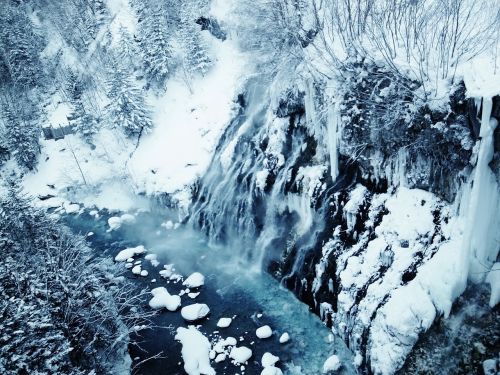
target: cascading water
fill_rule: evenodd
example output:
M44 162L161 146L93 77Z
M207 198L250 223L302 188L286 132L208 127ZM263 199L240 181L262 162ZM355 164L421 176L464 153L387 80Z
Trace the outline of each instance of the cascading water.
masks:
M222 138L206 175L201 179L192 209L191 222L200 227L213 239L225 241L235 250L234 258L240 266L256 271L267 270L306 303L342 338L357 355L357 367L368 373L393 373L400 367L421 333L428 329L439 314L449 314L454 299L464 290L467 280L457 280L454 257L463 237L453 229L461 222L450 204L432 193L418 189L417 178L409 178L408 166L424 171L434 167L432 150L417 157L407 150L411 145L396 146L387 153L390 144L371 143L369 153L380 156L378 161L363 159L364 165L360 165L356 155L345 154L346 150L358 149L368 142L359 123L345 123L342 116L342 97L315 98L315 86L312 79L298 85L304 90L285 90L285 103L270 97L273 93L257 80L249 81L245 104ZM469 259L476 259L470 267L471 275L481 271L484 276L494 260L498 220L498 186L489 165L493 152L493 134L497 121L490 117L487 101L483 109L481 139L476 167L463 190L462 217L467 217L462 253L467 262L461 267L469 270ZM454 175L437 182L451 191L456 188ZM432 134L422 132L420 143L434 148ZM463 120L457 114L450 125L461 126ZM466 165L463 154L456 156L456 165ZM447 170L444 160L436 171ZM466 167L462 173L467 176L471 169ZM448 140L451 150L457 146Z

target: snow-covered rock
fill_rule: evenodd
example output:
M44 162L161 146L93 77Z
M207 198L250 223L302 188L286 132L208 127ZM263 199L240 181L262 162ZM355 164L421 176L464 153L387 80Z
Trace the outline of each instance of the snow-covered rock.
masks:
M181 316L187 321L195 321L199 319L201 319L205 317L209 314L210 310L208 306L205 304L201 304L198 303L186 306L181 309Z
M289 341L290 339L289 333L285 332L280 336L279 341L282 345L283 344Z
M108 231L110 231L118 229L124 224L131 224L135 222L135 218L133 215L129 214L124 214L120 216L119 217L115 216L109 218L108 221L109 228Z
M267 325L261 327L256 330L256 336L261 339L265 339L271 337L272 335L272 329Z
M261 363L263 367L266 367L273 366L279 361L279 357L275 356L272 354L268 352L267 352L262 356Z
M184 363L184 369L188 375L214 375L216 374L215 370L211 367L209 355L211 346L209 340L200 332L194 327L190 326L189 328L178 327L175 339L181 342L182 346L182 355Z
M336 355L332 355L324 362L323 369L323 373L326 373L338 371L341 367L341 362L338 356Z
M283 374L282 370L276 367L272 366L267 366L269 367L266 367L262 370L261 375L283 375Z
M153 297L149 302L149 306L154 309L158 309L165 308L170 311L176 311L181 305L181 298L176 295L170 295L165 287L160 287L150 290Z
M233 359L235 363L239 364L243 364L247 362L252 356L252 350L244 346L240 346L242 347L235 347L231 349L230 355L229 355L231 359Z
M183 285L184 285L190 288L196 288L200 287L204 285L205 278L201 273L197 272L196 272L192 274L188 277L188 278L184 280Z
M226 355L225 353L222 353L218 354L215 358L215 362L218 363L225 361L227 356Z
M127 248L123 250L120 251L115 257L115 261L120 262L127 261L131 258L133 262L133 257L136 255L144 253L146 251L144 247L145 246L139 245L139 246L131 248Z
M133 267L131 271L132 271L132 273L136 275L140 275L142 271L142 269L140 265L137 265Z
M222 319L221 317L217 323L217 327L221 328L225 328L229 327L232 322L232 319L230 318L225 318L223 317Z
M145 277L149 275L147 274L149 274L147 270L141 270L140 275L141 276Z

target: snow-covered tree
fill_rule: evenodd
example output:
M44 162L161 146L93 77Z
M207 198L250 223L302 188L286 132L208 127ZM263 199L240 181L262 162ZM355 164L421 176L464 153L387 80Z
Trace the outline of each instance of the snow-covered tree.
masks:
M140 21L138 26L140 47L142 54L146 76L151 82L160 87L163 87L174 65L171 41L171 26L169 23L170 17L168 13L168 6L157 1L151 8L141 8L140 13Z
M194 2L183 2L181 5L180 14L179 37L182 50L183 66L190 75L200 74L205 75L213 64L212 59L209 54L208 47L200 34L201 28L196 22L204 6L205 1L196 1Z
M148 107L144 100L143 95L131 78L130 74L121 69L117 69L113 74L112 78L109 84L110 88L109 93L110 103L108 109L109 120L113 126L118 129L122 129L128 136L140 136L144 133L149 132L152 127L152 123Z
M31 170L36 167L38 156L40 152L39 139L41 133L41 129L39 123L39 110L36 105L26 98L20 97L14 105L13 99L4 99L2 102L2 108L1 115L4 125L7 143L10 153L17 161L20 165Z
M136 65L137 59L139 55L139 49L136 41L126 28L122 26L119 31L119 39L117 47L117 53L120 60L122 64L134 67L135 69Z
M25 89L41 85L44 81L44 72L43 67L40 61L39 55L45 44L44 39L39 35L35 33L33 24L25 12L21 10L21 6L16 6L8 3L2 5L2 12L0 12L0 45L1 63L8 71L10 80L19 88Z

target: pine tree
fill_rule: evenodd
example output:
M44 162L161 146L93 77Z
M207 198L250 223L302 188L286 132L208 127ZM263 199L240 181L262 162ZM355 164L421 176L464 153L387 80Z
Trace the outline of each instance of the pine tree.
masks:
M39 125L39 119L40 115L37 106L26 98L21 98L21 100L17 101L15 107L12 99L8 101L6 99L2 104L2 116L5 127L7 143L10 153L17 161L20 165L32 171L36 167L38 156L40 152L39 139L41 133L41 129Z
M121 26L119 31L120 39L118 42L117 50L118 56L123 64L125 65L135 66L135 64L139 51L138 47L134 38L133 38L125 27Z
M149 110L140 91L132 81L129 75L122 69L117 69L114 73L110 84L109 97L111 102L108 108L109 118L115 128L122 129L129 136L139 136L150 131L152 127Z
M44 82L43 68L39 58L39 54L45 45L44 41L39 35L35 34L32 22L26 14L16 7L11 5L3 4L4 9L0 13L0 23L2 26L0 29L0 52L2 55L2 60L9 73L11 79L17 87L26 88L31 88L39 85Z
M205 75L214 63L209 55L208 48L200 34L201 30L196 21L200 15L202 9L206 7L205 1L196 1L194 2L186 2L182 3L180 13L180 23L179 32L182 45L184 67L191 76L198 74Z
M165 6L158 2L153 8L142 10L141 19L139 26L140 46L143 58L145 72L148 79L159 87L163 87L172 69L173 61L173 55L170 37L169 17Z

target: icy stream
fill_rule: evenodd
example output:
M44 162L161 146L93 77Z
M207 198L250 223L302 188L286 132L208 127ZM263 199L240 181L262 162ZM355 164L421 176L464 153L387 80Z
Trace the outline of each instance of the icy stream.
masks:
M214 344L220 338L235 337L239 345L251 348L253 356L244 367L231 363L229 358L220 363L210 362L217 374L260 374L262 370L261 359L265 351L280 357L278 365L285 374L321 374L323 364L330 354L338 354L343 364L342 374L354 374L351 355L341 340L333 336L316 315L312 314L306 305L298 301L291 292L280 286L278 282L265 273L257 273L247 269L234 255L238 253L239 249L209 246L203 236L184 225L176 229L167 229L161 225L166 216L149 213L138 213L134 222L109 232L107 220L110 215L102 211L97 219L86 211L78 215L67 215L64 220L75 231L83 234L94 233L87 238L94 248L102 252L97 255L113 257L122 249L143 244L148 251L135 259L142 261L141 268L148 271L147 277L135 276L128 269L124 274L137 283L138 289L165 286L171 294L180 294L187 288L181 283L160 278L159 272L165 264L174 264L175 272L185 277L194 272L201 272L205 277L205 283L196 299L185 294L181 296L183 306L195 303L206 303L211 309L210 315L199 323L198 329ZM179 311L171 312L164 310L152 319L155 328L141 332L140 337L132 337L141 343L141 349L131 345L130 351L138 374L185 374L181 352L182 346L174 338L177 327L188 327ZM267 339L256 338L256 329L268 324L273 329L273 335ZM234 318L229 328L217 328L217 321L223 317ZM147 254L156 254L160 264L156 267L143 257ZM285 331L290 335L290 342L280 345L279 338ZM140 362L161 352L161 358Z

